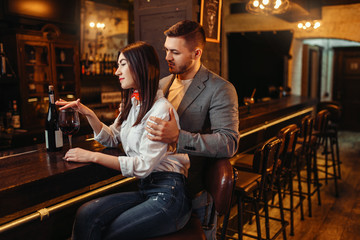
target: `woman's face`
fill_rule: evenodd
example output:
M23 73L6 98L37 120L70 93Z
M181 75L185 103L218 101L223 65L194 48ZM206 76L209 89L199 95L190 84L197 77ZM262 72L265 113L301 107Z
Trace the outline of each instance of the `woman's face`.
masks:
M119 77L119 80L122 88L125 89L132 89L130 88L136 89L136 85L130 70L128 61L127 60L124 56L122 52L119 56L118 61L118 67L115 73L115 75Z

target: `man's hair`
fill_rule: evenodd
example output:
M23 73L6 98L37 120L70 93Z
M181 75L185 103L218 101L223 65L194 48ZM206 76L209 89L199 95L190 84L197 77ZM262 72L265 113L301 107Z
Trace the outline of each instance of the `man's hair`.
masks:
M188 20L184 20L175 24L168 29L164 32L165 36L170 37L180 37L184 38L190 50L194 50L197 47L204 48L205 44L206 41L204 28L197 22Z
M158 56L155 49L150 45L146 42L138 41L139 42L132 43L124 47L121 51L126 59L128 63L129 67L131 73L137 89L139 93L140 106L140 110L136 121L133 126L139 124L144 116L151 108L154 103L158 88L160 73L159 61ZM130 90L123 90L124 97L126 97L125 101L125 105L120 117L118 124L121 125L123 121L127 119L129 113L132 105L131 102L131 95Z

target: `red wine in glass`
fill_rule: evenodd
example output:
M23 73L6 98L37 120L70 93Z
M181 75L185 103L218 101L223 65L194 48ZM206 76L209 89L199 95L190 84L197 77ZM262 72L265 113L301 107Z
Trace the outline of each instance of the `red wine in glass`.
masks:
M80 127L80 121L79 117L78 112L72 109L72 108L68 108L59 111L59 126L61 130L64 134L68 136L70 148L72 148L72 135L76 134L79 131Z

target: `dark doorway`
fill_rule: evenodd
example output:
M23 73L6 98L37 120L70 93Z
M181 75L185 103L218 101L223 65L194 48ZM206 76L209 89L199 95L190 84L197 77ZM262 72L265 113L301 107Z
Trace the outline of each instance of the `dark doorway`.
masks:
M322 54L323 48L318 46L313 46L305 44L303 46L302 74L301 91L301 95L304 96L313 98L317 99L321 99L320 92L321 94L321 78Z
M333 99L341 103L343 109L342 116L341 128L345 130L360 131L360 61L360 47L339 47L334 49L334 76L333 95Z
M256 87L255 101L260 101L264 98L274 98L279 97L280 89L287 86L287 76L283 73L287 72L287 67L289 56L289 51L293 36L292 31L268 31L266 32L253 32L229 33L227 37L228 43L228 57L229 79L234 85L237 91L239 98L239 104L243 104L243 98L250 96Z

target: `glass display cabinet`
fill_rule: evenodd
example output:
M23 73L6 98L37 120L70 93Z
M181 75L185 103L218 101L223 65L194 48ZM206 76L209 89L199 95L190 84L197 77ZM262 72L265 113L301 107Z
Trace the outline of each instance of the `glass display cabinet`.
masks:
M48 106L48 85L54 85L55 89L55 99L74 100L80 96L80 79L79 58L78 41L71 36L63 36L57 32L47 33L41 32L36 34L16 34L17 61L18 67L18 79L19 83L21 118L22 128L27 129L41 128L44 127Z

